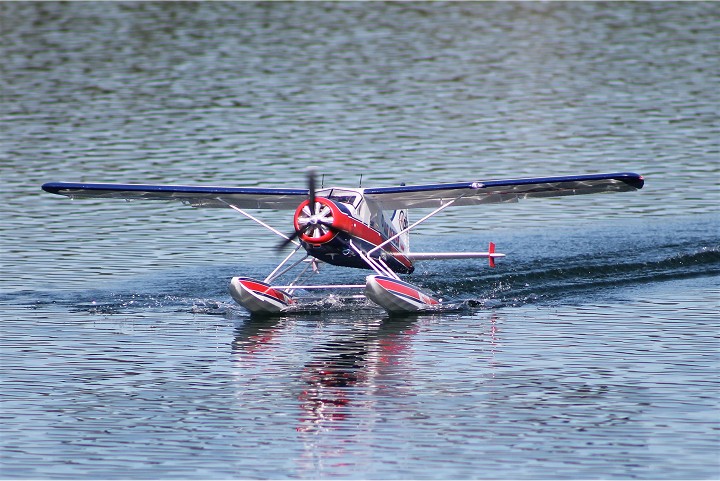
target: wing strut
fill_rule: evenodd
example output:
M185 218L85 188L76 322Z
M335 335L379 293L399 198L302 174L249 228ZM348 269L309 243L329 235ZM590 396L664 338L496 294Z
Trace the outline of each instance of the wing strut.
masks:
M227 202L221 198L217 198L218 201L223 203L232 209L269 230L279 236L294 244L299 248L300 247L300 243L292 239L283 233L264 222L248 213L242 209L238 208L238 207Z
M381 275L388 276L394 279L399 280L399 278L396 273L391 270L381 259L373 259L369 254L369 252L365 252L360 249L351 241L348 244L351 249L364 261L374 270Z
M280 273L278 273L285 264L297 253L301 246L298 246L265 278L264 282L268 283L272 282L276 278L284 274L306 259L310 255L307 255L294 263L289 267Z
M400 236L414 228L453 204L459 200L467 194L463 194L449 201L406 228L402 230L382 243L367 252L368 256L369 255L380 249L389 243L400 237Z

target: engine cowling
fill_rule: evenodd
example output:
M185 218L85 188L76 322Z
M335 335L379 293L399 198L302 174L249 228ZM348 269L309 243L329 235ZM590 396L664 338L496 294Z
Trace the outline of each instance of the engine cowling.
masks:
M315 215L310 212L310 200L306 200L300 204L296 210L294 217L294 226L296 231L300 232L299 238L304 242L314 245L319 245L324 244L332 240L337 235L338 230L334 228L336 222L342 213L334 202L326 198L320 197L316 197L315 202Z

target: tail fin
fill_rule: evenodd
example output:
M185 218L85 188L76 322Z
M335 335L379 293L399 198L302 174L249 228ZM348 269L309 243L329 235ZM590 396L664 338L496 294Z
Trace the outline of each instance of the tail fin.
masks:
M488 253L490 254L488 257L489 262L489 266L492 268L496 267L493 254L495 253L495 244L492 242L490 242L489 245Z

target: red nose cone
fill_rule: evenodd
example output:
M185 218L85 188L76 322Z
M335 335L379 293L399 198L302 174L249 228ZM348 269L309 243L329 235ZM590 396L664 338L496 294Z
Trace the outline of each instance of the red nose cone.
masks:
M301 232L300 239L304 242L314 245L320 245L328 242L336 236L337 232L331 228L338 214L338 210L334 203L328 199L321 197L317 197L315 204L315 214L311 213L309 204L309 200L302 202L296 210L294 218L294 226L296 230Z

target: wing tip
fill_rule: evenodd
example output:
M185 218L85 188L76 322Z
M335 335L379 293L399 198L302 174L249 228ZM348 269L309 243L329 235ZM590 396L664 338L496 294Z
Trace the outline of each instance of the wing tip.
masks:
M636 173L630 172L626 172L628 173L623 173L617 174L617 179L622 181L638 190L643 188L645 181L644 176Z
M44 183L41 187L43 191L54 194L59 194L59 192L62 188L63 183L55 182L47 182L49 183Z

